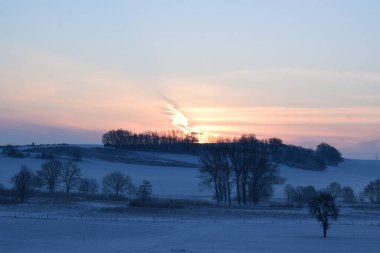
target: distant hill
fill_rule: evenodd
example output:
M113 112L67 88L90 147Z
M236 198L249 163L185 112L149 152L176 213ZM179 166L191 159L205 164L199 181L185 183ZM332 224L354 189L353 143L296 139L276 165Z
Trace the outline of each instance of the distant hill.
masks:
M357 144L350 147L345 148L343 151L345 157L348 157L356 159L379 160L380 160L380 138L373 140L370 141Z

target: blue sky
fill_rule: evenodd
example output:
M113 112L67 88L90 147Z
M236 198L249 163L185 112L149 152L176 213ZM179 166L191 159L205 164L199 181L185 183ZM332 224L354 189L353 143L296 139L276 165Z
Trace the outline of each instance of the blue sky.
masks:
M315 144L324 140L341 147L380 138L380 35L377 31L380 23L380 1L168 1L0 1L0 114L0 138L2 143L55 142L74 142L99 143L101 133L109 129L122 127L136 131L153 129L163 130L172 128L172 118L165 109L168 104L172 104L187 117L190 126L200 131L206 131L213 135L235 135L252 132L263 138L277 136L291 142ZM37 129L58 129L59 134Z

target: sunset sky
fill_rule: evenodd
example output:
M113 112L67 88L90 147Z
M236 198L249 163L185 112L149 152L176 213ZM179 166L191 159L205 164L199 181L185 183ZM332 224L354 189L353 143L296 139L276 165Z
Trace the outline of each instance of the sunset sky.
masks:
M123 128L138 132L149 130L167 130L186 123L186 128L216 136L237 136L243 133L254 133L260 138L279 137L288 142L312 147L324 141L343 149L380 138L380 1L319 0L311 1L210 1L120 1L74 0L70 1L0 0L0 144L55 143L100 143L102 133L111 129Z

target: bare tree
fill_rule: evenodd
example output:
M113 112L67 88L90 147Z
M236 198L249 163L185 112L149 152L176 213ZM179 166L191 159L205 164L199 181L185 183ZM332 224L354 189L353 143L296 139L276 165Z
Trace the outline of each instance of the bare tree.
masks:
M220 172L216 164L216 157L215 150L211 149L210 149L203 152L200 159L201 166L199 170L200 174L199 176L201 179L200 186L204 189L213 188L214 190L214 194L218 204L219 202L220 204L220 190L219 188L220 184L218 183L220 176Z
M284 179L280 178L278 174L278 170L276 165L269 162L267 155L263 154L259 158L256 165L252 164L250 167L250 175L248 187L249 187L249 193L250 199L256 206L259 202L259 201L268 199L273 193L273 185L282 183Z
M94 179L82 178L84 179L81 179L79 187L79 191L86 194L94 194L98 192L99 187L97 181Z
M3 196L5 191L5 187L1 184L0 185L0 197L2 197Z
M116 171L109 174L104 177L102 183L103 183L103 187L105 192L112 192L116 194L118 197L119 193L122 193L127 192L132 193L133 189L132 179L128 176L120 172Z
M42 164L41 170L37 171L37 175L41 184L49 189L49 192L54 192L59 184L60 182L61 171L62 167L62 163L58 160L51 160Z
M372 204L373 203L380 204L380 179L375 179L377 180L370 181L367 185L364 190L364 196L368 198Z
M329 221L331 220L335 220L337 219L339 214L339 210L337 206L336 207L335 199L330 193L324 192L320 192L317 196L312 199L309 209L310 214L314 217L320 222L323 229L323 236L326 237L327 235L327 231L330 227L330 225Z
M288 184L284 187L284 194L287 198L287 202L290 203L292 203L294 201L295 193L295 189L292 185Z
M241 150L241 146L237 143L239 141L235 139L231 144L227 154L231 168L232 174L233 172L234 181L236 188L236 197L238 204L240 204L242 200L241 194L242 166L243 158Z
M65 187L66 193L69 193L70 191L71 190L79 185L81 178L81 172L79 167L73 160L69 159L67 159L63 164L61 171L61 177Z
M152 186L149 180L143 180L142 184L138 187L137 194L138 199L144 204L150 199L152 192Z
M341 193L344 202L346 203L355 204L356 200L355 194L352 188L347 186L342 188L342 195Z
M317 196L318 194L319 193L315 190L314 186L308 185L310 186L297 186L295 189L293 196L293 202L296 202L298 205L298 207L302 207L306 205L309 206L313 198Z
M342 188L340 184L336 182L331 182L333 183L330 183L326 190L336 199L340 197L341 197L342 192Z
M33 189L33 183L32 185L33 178L33 174L31 170L24 165L23 165L18 173L11 178L11 182L13 183L13 186L17 193L18 197L19 197L21 202L24 202Z
M224 203L231 203L231 186L232 182L231 169L228 159L227 154L226 144L222 143L216 143L209 147L203 152L200 160L201 162L200 175L201 181L200 185L206 188L210 188L214 189L214 192L217 203L224 201Z
M241 173L241 192L243 204L246 204L249 198L249 181L251 177L251 173L255 170L253 167L257 164L259 149L259 143L255 135L242 135L239 140L240 150L242 154Z

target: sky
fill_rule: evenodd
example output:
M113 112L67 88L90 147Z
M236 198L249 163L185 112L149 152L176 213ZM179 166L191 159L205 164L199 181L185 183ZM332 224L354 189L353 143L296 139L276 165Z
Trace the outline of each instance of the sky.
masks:
M244 133L254 133L260 138L278 137L289 143L311 147L326 141L342 150L343 154L354 157L362 156L356 148L370 142L374 150L362 152L373 158L380 149L380 86L380 1L319 0L255 1L183 1L179 0L133 1L98 1L94 0L40 1L0 0L0 144L57 143L100 143L102 134L109 130L121 128L139 132L150 130L160 131L179 128L209 136L238 136Z

